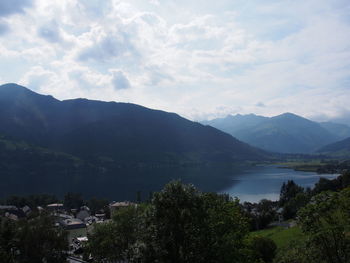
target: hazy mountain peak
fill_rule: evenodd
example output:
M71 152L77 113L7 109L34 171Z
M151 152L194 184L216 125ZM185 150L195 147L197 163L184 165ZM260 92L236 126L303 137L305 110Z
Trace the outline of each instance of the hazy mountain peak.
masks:
M5 83L7 84L0 85L0 91L17 92L21 91L23 92L27 92L34 93L34 92L27 88L23 86L19 85L15 83Z
M242 114L230 115L233 117L241 117L239 118L244 117L256 117L258 116L252 113L249 114Z
M306 119L303 117L295 114L293 113L288 112L272 117L273 118L288 118L292 119L290 118L299 119Z
M339 139L340 135L345 136L349 131L344 128L338 132L333 132L337 127L324 127L317 123L290 112L287 112L270 118L253 114L243 115L237 114L231 118L223 119L215 119L206 123L230 134L235 137L254 146L267 150L276 152L293 153L309 153L324 145L335 141Z
M15 83L5 83L7 84L0 85L0 95L1 95L0 99L2 98L7 99L5 98L9 96L13 99L17 97L18 96L22 96L38 97L36 98L42 97L49 98L52 100L56 100L57 102L57 99L56 99L50 95L42 95L35 92L23 86L19 85Z

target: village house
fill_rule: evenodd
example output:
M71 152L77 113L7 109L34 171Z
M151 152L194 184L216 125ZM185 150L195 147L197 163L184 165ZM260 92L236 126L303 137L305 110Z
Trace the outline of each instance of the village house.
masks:
M77 214L76 213L76 218L77 218L83 221L87 218L91 216L90 210L89 207L85 206L82 206Z
M117 202L113 201L113 202L109 204L109 208L110 208L111 215L116 211L121 208L123 208L135 205L134 203L127 201L121 202Z
M49 204L46 206L49 211L54 212L63 211L64 209L64 207L62 203L52 203L54 204Z
M69 219L64 219L60 221L60 225L68 232L68 239L69 243L72 243L72 240L75 238L82 237L86 237L87 235L87 229L86 225L82 220L75 218L67 218Z
M12 220L17 220L26 216L23 210L22 209L18 209L16 206L8 205L0 205L0 216L3 216L8 218Z

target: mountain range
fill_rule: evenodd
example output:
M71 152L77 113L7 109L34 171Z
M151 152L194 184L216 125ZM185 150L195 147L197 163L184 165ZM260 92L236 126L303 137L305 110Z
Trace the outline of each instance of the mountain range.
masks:
M160 175L156 172L147 175L129 172L126 168L178 167L214 164L229 164L249 160L262 160L269 158L269 154L240 141L230 135L215 128L185 119L176 114L147 108L135 104L97 101L84 99L74 99L61 101L49 96L38 94L22 86L14 84L0 85L0 181L2 182L0 192L4 195L14 193L49 192L60 194L70 191L78 191L92 195L104 193L105 197L134 195L136 186L143 190L145 183L149 186L162 184L172 179L181 177L181 174ZM210 186L221 180L219 175L212 177L204 173L198 176L203 181L210 180Z
M135 104L97 101L82 99L76 99L60 101L50 96L41 95L15 84L0 85L0 133L43 147L77 156L86 160L108 159L121 164L147 162L164 163L179 162L212 162L231 161L263 158L264 152L250 146L217 129L190 121L175 114L162 111L149 109Z
M231 169L218 171L217 167L250 161L261 161L270 160L279 156L268 152L297 153L330 153L334 151L345 152L337 149L349 141L322 150L325 145L349 137L350 128L345 125L330 123L317 123L290 113L283 114L272 118L254 115L236 115L201 123L190 121L176 114L147 108L136 104L98 101L83 99L58 100L51 96L42 95L16 84L4 84L0 88L0 199L12 194L51 193L61 196L68 192L79 192L88 197L94 196L109 198L133 199L138 190L149 191L158 190L170 180L180 178L186 182L195 183L203 189L210 191L215 191L230 183L232 173Z
M200 123L214 127L230 134L236 138L253 146L263 149L267 151L285 153L314 153L324 146L344 139L350 136L350 127L344 124L340 124L329 122L318 123L291 113L286 113L272 117L265 117L252 114L246 115L242 115L238 114L234 116L230 115L224 118L220 118L207 121L203 121Z

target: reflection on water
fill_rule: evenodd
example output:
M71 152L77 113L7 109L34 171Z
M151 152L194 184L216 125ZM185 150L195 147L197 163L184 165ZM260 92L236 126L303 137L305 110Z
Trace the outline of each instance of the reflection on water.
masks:
M304 187L313 187L320 177L334 178L338 175L325 174L321 175L310 172L295 171L291 169L286 169L271 165L272 166L255 166L221 167L206 167L147 169L136 169L120 170L119 174L102 178L91 185L95 187L91 189L84 189L89 196L99 196L111 199L132 200L136 199L136 192L140 191L144 201L149 197L149 193L161 190L165 184L172 180L180 179L185 183L192 183L202 191L207 191L223 193L228 193L233 197L237 197L242 201L256 202L264 198L277 201L282 184L288 180L293 180L298 184ZM105 189L101 193L100 189Z
M233 196L237 196L242 201L258 201L263 198L274 200L278 199L279 193L282 183L288 180L293 180L298 184L304 187L313 187L318 180L320 176L331 178L335 177L335 175L319 175L315 173L301 172L288 169L279 168L275 166L248 166L226 167L210 167L202 166L186 168L122 169L108 173L76 175L68 175L64 177L52 175L42 176L28 176L18 180L14 178L5 184L0 184L0 199L10 195L17 194L25 195L35 193L47 193L54 194L61 198L68 192L82 193L85 198L97 197L112 200L136 200L137 192L141 192L141 196L144 201L148 199L151 192L160 191L166 183L172 180L179 179L186 183L193 183L200 191L207 191L223 193L227 193Z
M220 192L227 193L238 198L242 201L257 202L262 199L278 200L280 191L282 184L288 180L292 180L303 187L313 187L320 177L325 177L331 179L339 175L325 174L320 174L309 172L295 171L291 169L278 168L277 166L258 166L254 167L250 167L246 169L239 174L231 175L232 184L226 188L221 190Z

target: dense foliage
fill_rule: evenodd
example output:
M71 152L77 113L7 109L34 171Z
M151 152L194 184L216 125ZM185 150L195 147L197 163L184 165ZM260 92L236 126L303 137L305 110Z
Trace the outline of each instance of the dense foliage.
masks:
M1 262L14 263L36 263L40 262L61 263L66 262L68 247L67 234L59 228L55 228L52 218L48 216L42 215L28 220L22 220L17 222L8 220L7 218L0 218L0 254Z
M253 230L257 230L266 228L270 223L276 220L277 220L277 212L278 202L272 201L265 199L263 199L258 203L243 202L242 207L246 216L250 219L250 229Z
M204 193L197 191L192 185L184 185L178 181L167 184L161 192L155 194L150 204L120 209L113 216L113 222L97 226L89 239L89 251L93 256L96 262L124 260L131 262L259 262L271 262L271 260L263 261L266 256L266 252L256 253L252 250L257 246L257 242L246 241L249 232L248 219L244 216L237 199L233 200L227 196L210 193Z
M276 258L275 262L280 263L345 263L350 262L350 219L349 215L350 207L350 187L338 192L334 192L326 191L316 195L311 200L306 206L299 211L298 216L298 223L305 235L305 239L291 244L282 250Z
M309 204L299 212L298 219L303 231L308 238L308 244L317 250L321 260L318 262L337 263L343 263L350 262L350 219L349 215L350 207L350 187L339 192L324 192L315 196Z
M258 261L259 260L263 261L261 262L269 263L273 262L274 256L275 258L277 248L276 244L271 239L264 237L255 236L251 238L250 243L251 248L254 254L254 258Z

